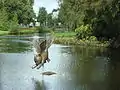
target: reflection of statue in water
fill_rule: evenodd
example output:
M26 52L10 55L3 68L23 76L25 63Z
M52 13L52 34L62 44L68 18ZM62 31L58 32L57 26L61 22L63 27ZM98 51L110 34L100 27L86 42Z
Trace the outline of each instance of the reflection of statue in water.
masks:
M33 69L37 67L38 70L43 64L44 66L44 62L45 64L47 60L49 63L50 59L48 57L48 49L51 45L52 41L51 39L49 40L45 40L47 39L43 40L41 38L37 37L36 38L35 37L33 41L34 51L34 55L35 53L34 58L35 65L32 67Z

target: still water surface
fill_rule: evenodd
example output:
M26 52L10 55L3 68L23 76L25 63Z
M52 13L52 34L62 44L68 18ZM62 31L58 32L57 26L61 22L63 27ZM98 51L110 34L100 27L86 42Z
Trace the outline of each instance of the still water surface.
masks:
M108 50L104 48L85 47L75 46L68 46L56 44L52 44L52 45L49 49L49 57L51 60L50 62L45 64L41 69L33 69L31 68L34 63L34 59L32 45L32 40L31 36L3 36L5 37L0 37L0 90L120 90L120 61L119 63L120 56L118 52L114 51L109 51L108 53ZM43 75L41 73L47 71L51 71L57 73L57 74L49 76Z

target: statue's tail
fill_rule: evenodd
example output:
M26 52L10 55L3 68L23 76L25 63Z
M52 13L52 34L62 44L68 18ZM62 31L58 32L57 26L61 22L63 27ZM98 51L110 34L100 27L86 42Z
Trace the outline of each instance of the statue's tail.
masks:
M54 40L54 37L50 34L46 34L46 41L47 39L46 47L47 51L48 49L52 44Z

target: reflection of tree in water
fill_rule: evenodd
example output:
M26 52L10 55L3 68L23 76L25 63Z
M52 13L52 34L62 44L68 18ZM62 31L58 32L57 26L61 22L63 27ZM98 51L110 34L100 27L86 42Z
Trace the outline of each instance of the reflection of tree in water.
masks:
M41 81L35 80L33 77L32 80L33 81L35 90L47 90L47 88L44 83L44 80Z
M82 77L81 78L81 79L85 79L88 80L92 78L92 75L94 72L95 74L97 70L100 70L98 69L103 67L98 67L101 65L99 64L104 64L104 62L102 61L98 61L104 58L106 57L102 54L103 49L102 51L102 48L86 48L82 47L81 49L77 49L76 47L76 50L80 50L78 52L80 53L76 53L76 59L78 59L76 62L77 65L79 62L80 67L76 69L78 69L81 73L80 73Z
M33 79L34 83L35 90L43 90L43 87L41 82Z
M110 62L109 65L110 63L108 75L109 79L109 86L108 90L120 90L120 49L114 50L116 49L109 49L108 52L108 57L110 58Z
M91 48L79 48L75 47L75 52L73 53L76 59L74 67L72 72L75 73L77 73L76 80L79 85L80 82L82 86L86 85L86 88L89 88L91 90L120 90L120 50L107 49L103 48L104 49L97 48L99 49Z
M108 59L107 61L106 53L104 53L105 49L104 48L82 47L71 47L67 49L70 53L72 57L71 68L71 70L69 72L72 76L74 73L75 77L73 81L77 85L83 85L80 87L87 87L82 90L87 90L88 87L91 90L104 90L105 86L105 80L107 73L107 64L106 66Z
M31 50L31 48L30 44L26 42L26 44L24 40L21 40L21 43L19 39L14 40L16 39L6 38L4 39L0 39L0 52L4 52L13 53L19 53ZM22 41L23 41L23 42L22 43Z

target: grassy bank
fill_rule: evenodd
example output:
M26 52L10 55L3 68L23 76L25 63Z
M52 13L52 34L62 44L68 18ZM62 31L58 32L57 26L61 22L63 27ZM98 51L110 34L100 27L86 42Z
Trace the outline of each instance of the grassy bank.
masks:
M37 32L36 28L22 28L20 29L19 30L19 34L32 34L36 32Z
M75 36L77 34L74 32L55 32L53 33L54 39L54 43L57 44L71 45L75 45L88 46L95 46L99 47L104 46L104 47L108 46L108 42L102 42L95 40L88 40L80 39L82 40L77 40ZM24 35L30 34L32 34L38 31L34 28L23 28L19 30L19 34L21 35L26 34ZM10 33L7 31L0 31L0 35L7 35Z
M31 34L36 32L38 31L34 28L22 28L18 30L18 34L20 35L27 34ZM0 35L11 35L9 31L0 31Z
M95 40L87 40L83 39L77 40L75 36L77 34L74 32L66 32L64 33L54 33L54 38L55 36L54 41L54 43L58 44L71 45L75 45L88 46L93 46L102 47L100 46L104 47L107 47L108 46L108 42L102 42Z
M0 31L0 35L8 35L8 31Z
M74 32L63 32L65 33L61 32L55 32L54 35L56 38L70 38L75 37L76 33Z
M94 41L84 40L77 40L76 38L72 37L73 38L69 37L65 37L61 38L62 37L58 38L58 37L54 39L54 43L57 44L71 45L75 45L88 46L93 46L102 47L100 46L105 47L109 46L108 45L108 43L106 42L103 43L98 41Z

